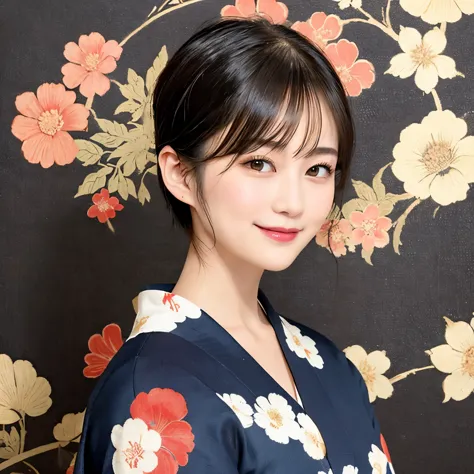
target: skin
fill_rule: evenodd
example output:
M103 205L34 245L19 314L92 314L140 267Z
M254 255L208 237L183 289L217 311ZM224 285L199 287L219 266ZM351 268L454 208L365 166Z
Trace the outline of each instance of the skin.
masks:
M325 104L321 103L321 132L318 144L318 152L308 157L303 157L305 150L297 157L296 152L303 141L306 128L305 116L288 146L283 150L260 149L250 154L240 156L232 167L222 174L233 157L225 157L205 163L203 179L203 191L217 240L213 246L213 234L207 218L197 198L195 184L186 174L186 170L175 151L169 145L160 152L158 160L165 184L173 196L191 206L194 234L205 243L201 250L205 265L200 264L195 248L190 245L186 260L173 292L193 302L209 314L241 344L287 392L294 396L294 383L272 328L257 302L258 287L264 270L279 271L289 267L305 247L315 236L329 213L334 199L338 139L333 119ZM278 242L266 236L259 227L299 228L298 236L290 242Z

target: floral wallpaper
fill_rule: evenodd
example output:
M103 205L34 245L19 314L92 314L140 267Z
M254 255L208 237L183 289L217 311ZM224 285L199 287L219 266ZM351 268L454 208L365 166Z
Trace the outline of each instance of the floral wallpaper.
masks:
M4 7L5 68L2 91L2 228L2 330L0 336L0 472L29 473L72 473L88 395L130 330L133 317L131 301L141 286L154 280L171 281L177 276L186 243L184 237L174 233L157 188L157 161L154 151L150 98L155 81L173 51L205 20L216 16L264 16L298 31L322 48L337 70L355 109L359 140L351 185L341 208L335 208L307 251L310 255L281 276L263 280L278 309L334 338L363 375L390 445L395 469L406 474L473 471L468 421L474 410L474 241L473 236L474 128L472 37L474 0L324 0L301 3L270 0L235 0L235 4L205 0L166 0L159 5L152 2L70 2L71 9L56 1L42 8L30 0L24 4L30 15L22 17L11 0ZM334 273L333 253L338 261L338 278L321 282L321 275ZM168 474L159 467L153 473Z

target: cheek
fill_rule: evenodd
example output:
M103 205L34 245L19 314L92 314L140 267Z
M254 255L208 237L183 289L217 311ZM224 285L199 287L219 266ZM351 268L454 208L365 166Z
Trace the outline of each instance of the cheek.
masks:
M317 195L313 195L311 202L315 203L310 211L314 224L318 229L326 220L332 208L334 201L334 184L328 184L328 187L320 188L316 194Z
M260 206L266 194L262 192L262 188L256 180L249 180L233 179L229 175L229 179L223 180L219 185L219 189L213 197L213 199L218 208L226 212L231 211L234 217L238 215L248 215L249 211L254 210Z

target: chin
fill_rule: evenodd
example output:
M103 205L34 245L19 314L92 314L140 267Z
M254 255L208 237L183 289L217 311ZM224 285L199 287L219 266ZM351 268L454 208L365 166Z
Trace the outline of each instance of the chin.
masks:
M285 256L282 251L278 255L276 254L266 256L260 255L258 259L258 263L259 267L266 271L277 272L282 271L288 268L296 260L296 255L289 255ZM267 258L261 258L265 256Z

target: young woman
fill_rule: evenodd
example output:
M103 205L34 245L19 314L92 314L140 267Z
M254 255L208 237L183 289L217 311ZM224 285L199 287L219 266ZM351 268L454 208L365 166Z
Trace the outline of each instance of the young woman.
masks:
M387 474L393 470L360 373L328 339L313 330L277 313L258 286L264 270L281 271L289 266L320 229L348 175L353 145L353 124L342 84L324 54L294 30L259 19L226 19L213 22L189 39L168 63L157 81L153 103L160 186L176 221L190 234L190 249L177 283L150 286L138 295L136 320L130 337L111 362L89 400L75 474L124 473L185 474Z

